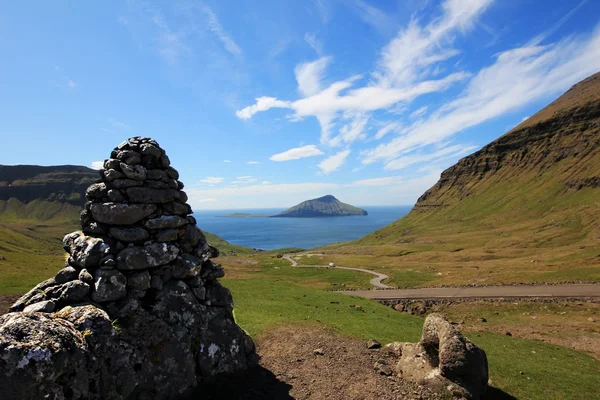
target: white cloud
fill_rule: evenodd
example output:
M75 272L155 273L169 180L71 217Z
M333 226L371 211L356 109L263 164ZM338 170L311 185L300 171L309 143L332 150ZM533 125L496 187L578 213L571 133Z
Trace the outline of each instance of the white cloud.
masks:
M97 170L103 169L104 161L93 161L91 164L91 168Z
M323 155L324 153L320 150L314 145L308 145L303 147L295 148L291 149L281 153L276 154L270 157L270 160L279 162L286 161L295 160L308 157Z
M262 180L261 185L269 185L272 183L269 181L263 181Z
M322 57L315 61L304 63L295 67L295 74L298 85L299 92L304 96L311 96L321 91L322 90L321 83L326 68L331 61L331 57Z
M338 169L345 161L345 160L349 155L351 151L349 149L341 151L334 155L329 157L318 164L318 166L322 171L326 175Z
M332 146L338 146L346 144L350 144L359 139L364 139L366 136L364 132L367 123L369 119L369 115L365 116L364 114L359 114L351 118L350 122L344 125L340 130L340 134L330 140L329 144Z
M263 96L263 97L256 98L256 102L254 105L246 107L244 109L236 111L236 116L241 119L249 119L255 114L259 112L268 110L272 108L290 108L290 104L289 102L277 100L276 98Z
M422 116L427 112L428 108L429 107L425 105L417 109L411 113L409 117L410 119L414 119L418 118Z
M343 3L349 5L365 23L369 25L376 30L383 34L387 34L392 29L394 25L393 19L386 13L362 0L348 0Z
M385 170L399 170L415 164L426 162L438 162L445 159L454 158L468 154L479 147L478 146L468 145L452 145L454 146L445 147L439 150L429 153L420 153L412 154L400 157L388 162L385 166Z
M72 89L78 86L77 83L70 79L67 82L67 86L71 89Z
M221 177L207 177L205 178L200 180L199 182L205 183L208 184L219 184L223 182L225 178Z
M390 122L392 123L387 123L376 132L375 139L378 140L382 138L388 134L388 133L395 132L399 132L403 127L403 125L397 122Z
M262 164L262 162L256 161L248 161L247 164L250 165L257 165Z
M223 160L224 163L231 163L231 161L229 160Z
M198 198L200 199L195 199L194 203L197 204L213 203L217 202L217 200L213 198Z
M305 33L304 39L309 46L319 55L323 54L322 53L322 47L321 43L317 38L315 34L307 32L308 33Z
M386 162L421 147L445 140L459 132L510 112L515 111L537 100L557 95L578 81L596 72L600 67L600 25L590 37L571 37L556 43L543 46L530 45L505 51L497 55L495 62L491 65L482 69L472 78L459 96L429 115L427 119L416 122L406 130L405 134L364 153L363 163L382 161Z
M237 44L223 28L218 19L215 13L209 7L205 5L203 8L208 20L208 27L219 39L223 44L226 50L230 53L235 56L240 56L242 52L241 48Z
M238 176L230 183L235 186L238 185L248 185L257 181L258 179L252 176Z

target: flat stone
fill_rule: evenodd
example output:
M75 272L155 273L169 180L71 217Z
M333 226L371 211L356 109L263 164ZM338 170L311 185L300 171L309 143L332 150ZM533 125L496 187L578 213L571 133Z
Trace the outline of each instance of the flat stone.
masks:
M188 222L186 219L178 216L163 216L155 218L149 220L145 222L145 227L149 229L159 229L178 228L187 224Z
M381 343L376 340L372 339L367 342L367 348L370 349L377 349L381 348Z
M59 271L55 276L55 280L57 284L61 284L77 279L78 275L77 270L71 266L67 266Z
M127 282L127 287L128 289L144 291L150 288L151 277L148 271L141 272L135 273L128 277Z
M115 169L108 169L110 170L105 170L103 173L103 177L108 181L113 181L117 179L122 179L126 176L125 175L119 171Z
M118 152L117 151L116 157L114 158L116 158L127 164L132 165L136 165L140 163L141 161L141 155L137 152L130 150L123 150Z
M97 183L90 185L86 191L86 198L91 199L101 199L106 198L108 191L107 185L103 182L99 183Z
M58 286L55 286L46 290L47 296L57 299L57 301L67 303L81 302L90 292L90 286L83 282L78 280L74 280L63 284Z
M109 234L113 237L121 241L126 242L141 242L147 240L150 236L147 230L141 227L121 228L113 227L109 229Z
M157 189L145 187L131 187L126 190L127 196L131 202L136 203L142 203L149 204L147 203L159 204L171 202L178 197L177 191L168 189Z
M90 236L87 236L81 232L73 232L73 233L66 235L63 240L63 247L70 255L70 260L77 266L84 268L97 267L105 256L110 253L110 247L103 239Z
M25 312L37 312L50 313L54 311L56 307L55 301L53 300L45 300L28 306L22 311Z
M187 215L192 213L192 211L191 207L187 204L182 203L178 202L171 202L163 205L162 208L164 213L170 215L181 215L179 216Z
M121 161L117 159L111 159L113 158L105 160L104 165L104 169L108 170L111 169L119 169Z
M147 180L146 179L145 184L148 188L161 189L171 189L172 187L168 183L158 180Z
M120 167L122 172L127 178L140 181L144 181L147 177L146 172L146 168L140 165L129 165L121 162Z
M166 168L166 171L167 173L171 178L176 180L179 179L179 174L177 170L170 166Z
M111 187L118 189L123 189L136 186L142 186L143 182L138 180L130 179L117 179L111 182L110 183Z
M145 218L155 212L157 208L157 206L153 204L135 204L113 203L95 203L91 205L91 211L93 218L100 222L115 225L131 225Z
M152 268L165 265L176 259L179 253L178 247L164 243L155 243L145 246L137 246L129 247L120 252L117 257L117 268L123 270L134 270Z
M103 302L114 301L125 297L127 293L126 290L127 279L123 274L115 270L105 270L97 269L94 273L94 289L91 296L93 301L101 303Z
M122 192L117 189L110 189L109 191L108 189L107 197L110 202L125 202L127 199Z
M206 244L206 239L204 235L200 229L195 225L188 224L185 228L184 234L181 239L180 245L183 251L187 252L191 252L202 240Z
M169 176L165 170L159 169L148 169L147 172L147 179L152 180L161 181L161 180L169 178Z
M168 242L177 240L179 231L178 229L169 229L158 232L155 237L155 238L157 242Z

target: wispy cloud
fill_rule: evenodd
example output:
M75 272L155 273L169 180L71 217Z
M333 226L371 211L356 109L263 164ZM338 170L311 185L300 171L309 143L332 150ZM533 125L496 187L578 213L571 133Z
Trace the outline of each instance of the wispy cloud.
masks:
M71 89L72 89L78 86L76 82L70 79L67 82L67 86Z
M307 145L305 146L291 149L281 153L276 154L270 157L270 160L279 162L286 161L295 160L303 158L317 156L325 154L315 146L317 145Z
M216 15L212 10L212 9L205 5L203 8L203 10L207 17L208 21L208 27L210 31L214 33L222 43L228 52L235 56L239 56L242 54L242 50L226 31L223 28Z
M98 170L102 169L104 165L104 161L92 161L90 167L93 169Z
M328 23L331 18L331 5L329 4L329 0L313 0L315 9L320 18L323 23Z
M231 160L226 160L228 159L222 161L225 163L231 163Z
M258 161L248 161L247 164L250 165L258 165L263 163L259 161Z
M305 34L304 39L309 46L317 53L317 55L321 56L322 52L322 45L314 33L310 33L308 32L306 33Z
M336 170L341 167L341 166L349 155L351 151L349 149L347 150L341 151L334 155L327 158L318 164L318 166L322 171L326 175Z
M385 36L394 29L394 20L389 14L383 11L363 0L348 0L343 2L346 5L353 9L364 22Z
M200 180L199 182L207 184L219 184L223 182L225 178L221 177L207 177L205 178Z
M184 54L188 54L191 52L191 48L187 44L183 35L175 32L170 28L162 14L157 11L154 11L150 19L151 21L157 29L158 33L157 40L157 48L158 52L168 63L173 64L177 63L180 57Z
M121 121L117 120L113 118L108 118L107 120L110 125L114 128L120 130L130 130L132 129L131 126Z
M251 176L238 176L230 183L233 185L248 185L258 181L259 180L255 177Z

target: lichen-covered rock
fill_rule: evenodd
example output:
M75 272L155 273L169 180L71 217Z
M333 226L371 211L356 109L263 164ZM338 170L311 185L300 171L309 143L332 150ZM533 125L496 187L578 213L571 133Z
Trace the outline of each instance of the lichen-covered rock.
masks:
M154 243L149 245L129 247L120 252L117 257L117 265L119 269L126 270L135 270L152 268L167 264L174 260L179 255L179 249L174 245L163 243Z
M396 372L404 379L426 384L438 389L445 390L449 388L466 398L476 400L481 398L485 395L488 385L488 365L485 351L480 348L466 338L440 314L433 313L426 318L423 328L421 340L417 343L410 343L396 344L390 347L395 348L401 347L400 351L395 350L402 355L396 366Z
M127 140L115 148L100 174L102 182L92 185L87 192L88 201L80 215L81 230L65 236L63 244L69 254L67 266L20 298L11 308L15 313L0 317L0 397L31 399L169 399L183 395L214 375L242 371L258 361L253 342L235 323L232 312L233 302L230 292L216 280L224 275L223 268L209 260L219 255L217 249L209 245L193 218L179 175L158 143L149 138L138 137Z
M92 300L99 303L118 300L126 296L126 288L127 280L125 276L118 271L97 269L94 273L94 289L92 293Z

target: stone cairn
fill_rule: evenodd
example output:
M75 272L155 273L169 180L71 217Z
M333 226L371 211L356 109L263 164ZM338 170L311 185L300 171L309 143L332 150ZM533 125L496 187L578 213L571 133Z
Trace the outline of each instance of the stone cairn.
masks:
M18 300L11 308L13 312L0 317L0 392L11 398L43 398L48 394L58 399L169 398L185 393L214 375L241 371L257 361L253 342L233 321L231 293L216 280L224 275L223 268L210 260L218 256L217 249L209 245L194 218L177 171L172 167L164 150L152 138L134 137L116 147L100 172L101 181L90 186L86 193L87 202L80 218L82 230L65 236L62 243L69 255L66 265L56 276L41 283Z

